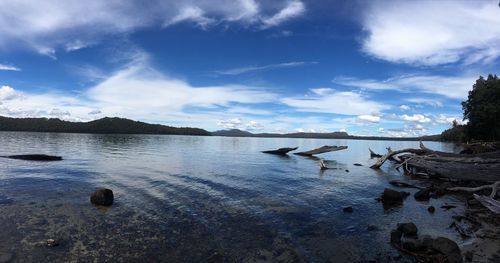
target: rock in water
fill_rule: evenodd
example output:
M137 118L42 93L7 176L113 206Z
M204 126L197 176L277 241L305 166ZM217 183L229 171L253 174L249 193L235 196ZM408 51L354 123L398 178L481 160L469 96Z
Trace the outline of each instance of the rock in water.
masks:
M92 193L92 194L90 198L91 203L96 204L94 205L109 206L113 203L114 199L114 196L112 190L108 189L100 189Z
M343 208L343 212L350 213L354 212L353 211L353 209L350 205L349 207L345 207Z
M448 262L453 263L462 263L463 261L462 262L461 252L459 246L453 241L447 238L443 237L439 237L435 239L434 239L432 244L432 248L440 252L445 255L446 255Z
M47 246L50 247L54 247L59 246L59 242L53 239L48 239L46 242Z
M420 190L414 194L414 198L419 201L425 201L429 200L430 196L430 188L426 188L421 190Z
M402 203L405 198L410 194L406 192L401 192L397 191L387 188L385 188L383 193L381 197L382 202L385 204L398 203Z
M430 213L434 213L435 211L435 207L433 206L429 206L431 207L427 207L429 208L427 209Z
M397 226L397 230L401 231L404 235L405 236L416 236L418 231L418 230L415 224L411 222L407 223L399 223Z

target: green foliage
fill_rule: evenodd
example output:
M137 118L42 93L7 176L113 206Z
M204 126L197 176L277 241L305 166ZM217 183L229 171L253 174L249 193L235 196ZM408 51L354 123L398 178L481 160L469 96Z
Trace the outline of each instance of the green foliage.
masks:
M43 132L87 133L100 133L104 134L108 133L119 134L164 134L187 135L210 135L210 133L202 129L194 128L179 128L155 124L151 124L120 118L103 118L98 120L87 122L75 122L63 121L58 119L38 118L9 118L0 116L0 131L20 131Z
M467 142L468 140L467 132L466 130L467 126L465 125L460 125L455 121L453 121L453 127L442 132L441 137L442 141L461 142Z
M495 75L489 75L487 79L480 77L473 86L473 90L469 91L468 99L461 103L464 111L464 119L469 121L466 127L466 132L469 139L477 140L494 141L500 140L500 79Z

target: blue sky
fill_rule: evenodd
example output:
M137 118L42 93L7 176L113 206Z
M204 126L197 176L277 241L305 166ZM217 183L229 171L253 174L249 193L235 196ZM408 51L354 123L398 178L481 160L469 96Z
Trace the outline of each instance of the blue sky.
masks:
M471 1L332 1L283 0L269 1L245 0L130 1L64 0L1 0L0 5L0 115L15 117L55 117L72 121L86 121L108 116L116 116L176 126L191 126L214 130L235 128L256 132L321 132L344 131L357 135L400 136L416 136L439 133L450 126L453 120L462 121L461 103L479 76L500 72L500 9L497 0Z

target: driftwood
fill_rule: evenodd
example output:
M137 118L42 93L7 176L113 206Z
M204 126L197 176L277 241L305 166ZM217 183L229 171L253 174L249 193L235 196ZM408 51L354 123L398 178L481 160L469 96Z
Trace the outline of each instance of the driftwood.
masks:
M480 203L491 211L497 214L500 214L500 202L490 197L484 196L480 196L476 194L474 194L474 198L480 202Z
M492 189L490 196L491 198L495 198L498 192L498 188L500 187L500 181L498 181L490 185L485 185L477 187L457 187L447 188L447 190L452 191L461 191L474 193L480 191L488 189Z
M261 151L263 152L263 153L279 155L285 155L289 152L298 149L298 147L292 148L286 147L288 148L280 148L276 150Z
M4 158L15 159L23 160L38 161L58 161L62 160L62 157L60 156L55 156L40 154L28 154L26 155L16 155L4 156L0 156L0 157Z
M493 182L496 183L475 187L451 187L446 189L450 191L462 191L474 193L474 198L491 211L500 215L500 202L494 199L497 195L500 184L500 151L471 154L459 154L436 151L429 149L420 141L420 149L413 149L411 148L393 151L388 147L388 153L381 157L377 161L371 168L378 169L383 165L386 160L393 158L402 153L411 153L411 155L401 157L405 160L396 168L403 166L407 172L408 171L415 175L424 173L430 176L446 178L453 180ZM476 192L491 188L491 192L490 196L483 196L475 194ZM394 183L400 184L399 181Z
M293 154L304 156L310 156L314 155L328 152L335 151L343 150L349 148L346 146L324 146L308 151L295 153Z
M474 157L445 157L437 155L427 155L425 156L413 156L407 163L410 168L413 169L424 171L430 175L438 177L442 177L454 179L473 181L480 181L487 182L500 181L500 159L489 159Z
M375 164L370 167L374 169L379 169L384 163L387 159L389 159L398 154L405 153L423 154L427 153L425 152L427 151L420 149L406 148L408 149L404 149L395 151L390 151L386 154L381 157Z

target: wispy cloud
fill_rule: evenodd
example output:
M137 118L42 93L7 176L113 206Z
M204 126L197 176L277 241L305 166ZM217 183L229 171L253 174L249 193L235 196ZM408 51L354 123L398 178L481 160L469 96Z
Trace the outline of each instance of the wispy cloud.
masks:
M380 112L385 109L389 108L389 106L369 99L359 93L351 92L341 92L330 89L321 88L323 89L312 89L311 91L313 94L309 96L283 98L281 102L299 111L308 112L313 112L328 113L348 115L360 115Z
M277 13L268 18L266 18L262 19L264 29L265 28L266 28L278 25L292 18L299 16L305 12L305 6L301 1L295 0L291 0L293 1L289 1L287 5Z
M183 22L189 22L204 28L218 24L230 25L235 24L254 29L264 29L279 25L304 13L305 5L299 0L280 0L271 2L250 0L215 0L211 1L197 0L178 1L170 0L154 0L145 2L132 0L119 1L115 0L106 1L98 0L49 0L45 1L31 0L1 0L0 5L0 31L2 35L0 39L0 46L26 47L45 55L55 58L57 51L62 49L68 52L80 49L87 46L91 43L95 43L110 35L129 33L141 28L159 25L170 26Z
M21 69L17 67L11 65L1 64L0 65L0 70L7 71L21 71Z
M439 95L453 99L463 99L467 97L468 93L478 76L469 75L457 76L424 75L408 75L399 77L381 80L339 77L334 79L333 82L340 85L370 90L392 90L404 92L420 92Z
M435 65L459 62L467 64L491 62L500 56L500 18L497 0L475 1L425 1L375 1L368 5L363 22L363 26L367 32L367 36L363 41L363 51L374 57L392 62L422 65Z
M261 66L254 66L235 68L215 71L216 74L223 75L238 75L257 71L261 71L278 69L283 68L297 67L302 66L318 64L318 62L313 62L315 61L309 62L300 61L298 62L290 62L274 64L270 64Z

